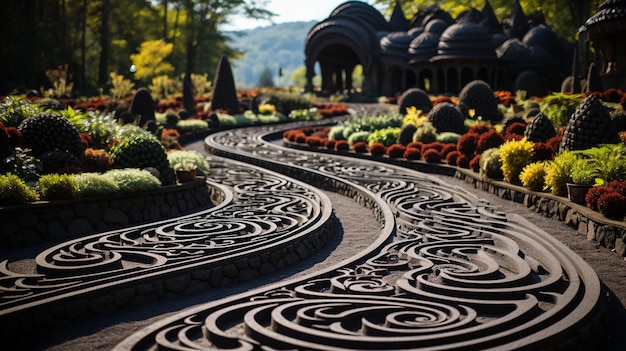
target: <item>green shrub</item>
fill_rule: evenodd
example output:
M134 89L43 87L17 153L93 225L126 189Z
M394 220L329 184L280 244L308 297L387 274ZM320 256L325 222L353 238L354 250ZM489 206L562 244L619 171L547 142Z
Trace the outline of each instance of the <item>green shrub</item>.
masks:
M386 127L388 128L379 129L375 130L368 135L367 139L368 145L372 146L371 145L376 142L380 142L387 147L393 144L397 141L398 137L400 134L401 128L397 127Z
M22 121L39 113L44 112L42 108L19 97L9 96L0 104L0 121L7 127L17 127Z
M525 166L519 176L520 180L525 187L532 191L541 191L545 186L546 165L542 162L536 162Z
M328 138L332 140L344 140L343 131L345 127L344 125L338 125L331 127L329 132L328 133Z
M358 131L358 132L351 133L347 139L348 143L352 146L353 145L357 142L362 141L367 142L370 133L367 131Z
M218 113L216 113L218 121L220 127L232 127L237 126L238 121L237 120L234 116L228 114Z
M524 138L521 140L512 140L505 143L500 147L500 157L502 164L501 170L502 169L505 181L512 183L519 183L519 175L525 166L531 163L534 153L534 144Z
M63 200L77 198L79 194L78 187L73 174L58 174L54 173L41 176L37 183L37 187L41 199L53 201L54 200Z
M159 173L159 179L163 185L170 185L175 183L174 174L169 165L165 151L162 144L154 135L147 134L137 135L132 137L121 139L111 148L109 153L114 162L114 168L133 168L142 169L151 167L157 169Z
M550 189L551 193L556 195L563 196L567 195L567 188L566 184L573 182L571 175L572 167L577 161L577 156L575 152L569 151L563 151L552 160L546 170L545 182L548 189Z
M116 182L102 174L98 173L83 173L75 176L75 180L78 188L79 196L84 197L106 195L118 192L120 189Z
M269 98L267 103L275 106L277 111L285 115L289 115L289 113L293 110L307 109L313 107L316 100L315 95L311 94L301 94L296 92L274 91L267 94Z
M198 152L194 151L178 150L172 150L167 153L168 163L172 169L178 169L177 165L186 164L190 164L194 165L196 170L203 173L208 172L209 168L209 164L203 155Z
M37 201L38 199L37 193L26 185L24 181L20 179L17 175L11 174L6 174L4 175L0 175L0 206L24 204L30 202Z
M305 109L298 109L292 110L289 114L289 119L296 121L302 121L319 120L323 118L323 116L316 107Z
M436 141L438 135L434 126L428 121L424 121L422 125L418 127L416 131L413 135L413 141L417 141L425 143L430 143Z
M462 135L452 132L444 132L437 135L437 141L438 141L445 144L452 143L456 144L461 136Z
M485 178L498 179L498 180L503 178L502 165L500 158L500 148L492 148L484 151L481 155L479 166L479 173L481 177Z
M185 120L181 120L177 122L176 127L179 132L183 133L190 132L203 131L208 130L208 122L203 120L193 119L189 119Z
M161 186L161 182L149 172L145 170L134 169L130 168L131 169L114 169L103 174L105 176L115 182L118 186L121 192L125 192L129 193L153 190L157 189Z

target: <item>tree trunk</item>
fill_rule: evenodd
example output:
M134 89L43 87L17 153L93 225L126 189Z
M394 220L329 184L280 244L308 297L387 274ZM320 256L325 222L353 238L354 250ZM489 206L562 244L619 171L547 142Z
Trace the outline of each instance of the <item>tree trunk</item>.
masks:
M98 83L101 87L105 85L108 79L108 49L109 45L108 32L108 0L102 0L102 10L101 37L100 39L101 49L99 61L98 79Z

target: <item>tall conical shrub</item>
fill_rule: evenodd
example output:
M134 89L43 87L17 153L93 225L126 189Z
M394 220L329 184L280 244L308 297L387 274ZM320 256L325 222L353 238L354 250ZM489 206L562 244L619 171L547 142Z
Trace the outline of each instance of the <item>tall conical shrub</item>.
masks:
M137 90L132 100L130 105L129 110L135 117L139 116L139 121L138 125L141 126L145 125L149 121L155 121L155 104L154 100L151 95L150 91L147 88L143 87Z
M184 109L192 115L196 114L195 113L194 87L189 74L185 74L183 80L182 101Z
M619 143L620 139L615 125L611 119L609 111L600 101L596 96L592 94L587 97L579 106L569 120L566 128L560 148L562 150L582 150L602 144Z
M219 60L213 85L213 96L211 102L211 107L213 111L220 110L226 110L230 114L236 114L239 110L239 103L237 97L233 73L230 64L226 55L223 55Z

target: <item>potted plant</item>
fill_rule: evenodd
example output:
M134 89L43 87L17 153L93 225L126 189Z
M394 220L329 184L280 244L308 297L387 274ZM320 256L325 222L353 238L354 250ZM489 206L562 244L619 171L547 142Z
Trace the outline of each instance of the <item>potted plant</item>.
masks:
M209 168L208 162L203 155L195 151L179 150L172 150L167 153L168 161L171 167L175 172L179 183L195 180L197 176L208 172Z
M179 183L189 182L195 180L197 176L197 166L193 162L187 161L182 161L175 164L173 168L176 174L176 177Z
M587 192L596 182L596 170L593 166L593 159L585 158L579 158L573 162L571 168L571 181L566 184L567 188L568 198L573 202L584 205Z

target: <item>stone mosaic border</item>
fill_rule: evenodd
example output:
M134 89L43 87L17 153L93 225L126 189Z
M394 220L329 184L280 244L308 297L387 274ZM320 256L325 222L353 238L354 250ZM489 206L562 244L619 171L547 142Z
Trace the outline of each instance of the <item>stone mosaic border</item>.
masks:
M134 194L116 194L94 198L83 198L74 200L44 201L23 205L0 207L0 250L32 245L82 236L175 217L196 211L212 205L205 178L199 177L196 181L181 184L165 186L153 191Z

